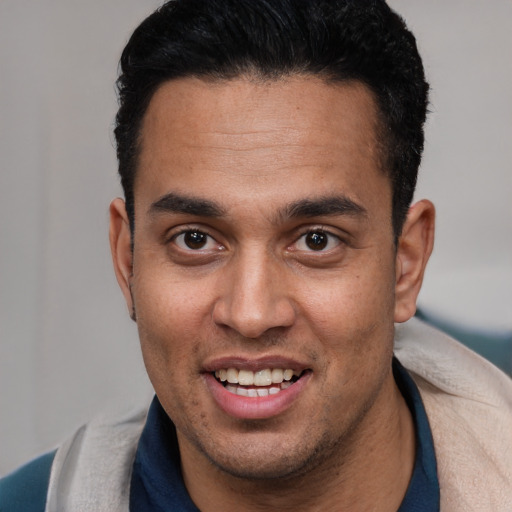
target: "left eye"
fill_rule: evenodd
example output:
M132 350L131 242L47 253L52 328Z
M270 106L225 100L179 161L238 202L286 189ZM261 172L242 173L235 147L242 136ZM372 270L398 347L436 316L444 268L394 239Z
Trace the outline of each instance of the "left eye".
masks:
M317 252L329 250L339 245L340 239L334 235L321 230L312 230L300 237L296 244L296 249L304 251L315 251Z
M212 249L216 244L215 240L207 234L198 230L188 230L175 236L174 241L176 245L182 249L187 250L191 250Z

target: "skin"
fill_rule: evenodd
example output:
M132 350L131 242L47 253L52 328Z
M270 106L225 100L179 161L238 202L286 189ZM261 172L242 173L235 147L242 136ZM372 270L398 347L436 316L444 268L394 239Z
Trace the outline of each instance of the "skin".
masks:
M115 271L130 312L135 311L146 369L162 405L177 427L185 483L193 500L202 511L222 510L232 506L242 510L341 510L396 511L404 495L412 472L415 443L411 416L391 374L394 322L404 322L415 312L415 303L433 242L434 208L429 201L421 201L411 208L397 248L391 224L391 186L382 168L376 137L377 115L373 97L362 84L329 85L315 78L295 77L267 83L245 78L217 83L190 78L167 82L157 90L144 117L138 173L135 184L135 228L132 254L128 220L122 199L112 202L110 235ZM211 366L234 358L249 367L284 360L307 369L308 376L289 405L268 416L257 409L252 418L229 415L214 398L208 376ZM204 232L206 244L189 248L183 230ZM308 243L308 233L314 233L328 243L318 249ZM179 212L183 205L193 206L193 211Z

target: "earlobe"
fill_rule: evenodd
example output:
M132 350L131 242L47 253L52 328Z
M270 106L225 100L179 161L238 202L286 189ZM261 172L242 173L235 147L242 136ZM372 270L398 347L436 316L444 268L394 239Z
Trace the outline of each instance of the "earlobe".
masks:
M394 321L398 323L404 322L413 316L416 310L416 300L421 287L426 266L432 251L434 242L435 220L435 207L429 200L422 200L410 207L398 244L396 262L395 307Z
M131 235L129 221L126 211L125 204L122 199L118 198L112 201L109 212L110 216L109 238L112 257L115 272L118 283L125 298L131 318L135 321L134 305L131 290L131 282L133 271L133 257L131 243Z

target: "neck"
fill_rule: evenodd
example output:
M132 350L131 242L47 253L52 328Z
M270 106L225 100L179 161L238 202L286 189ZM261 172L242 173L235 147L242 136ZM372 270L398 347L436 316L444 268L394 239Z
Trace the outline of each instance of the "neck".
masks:
M343 510L371 511L376 510L376 503L380 512L394 512L399 508L407 489L414 466L415 443L413 421L409 410L392 377L380 394L383 398L376 401L355 432L333 449L330 457L307 469L301 474L279 479L265 480L247 480L230 475L215 466L188 444L178 431L184 481L192 499L202 512L235 509L249 512L278 510L282 512L319 511L339 511L341 503Z

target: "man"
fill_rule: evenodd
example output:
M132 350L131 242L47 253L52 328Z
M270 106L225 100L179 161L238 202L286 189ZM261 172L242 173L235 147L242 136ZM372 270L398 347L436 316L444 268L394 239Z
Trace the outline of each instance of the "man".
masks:
M508 510L512 505L511 466L512 385L506 376L445 336L411 319L433 243L434 206L426 199L411 205L422 148L428 89L414 39L403 23L382 1L258 0L178 0L167 3L139 26L122 54L119 87L120 107L115 131L120 173L126 199L111 202L110 240L116 275L133 320L137 322L145 364L157 396L148 410L123 418L101 418L82 428L56 452L3 481L3 496L26 511L18 490L34 480L40 496L27 500L45 510L239 510L408 511Z

